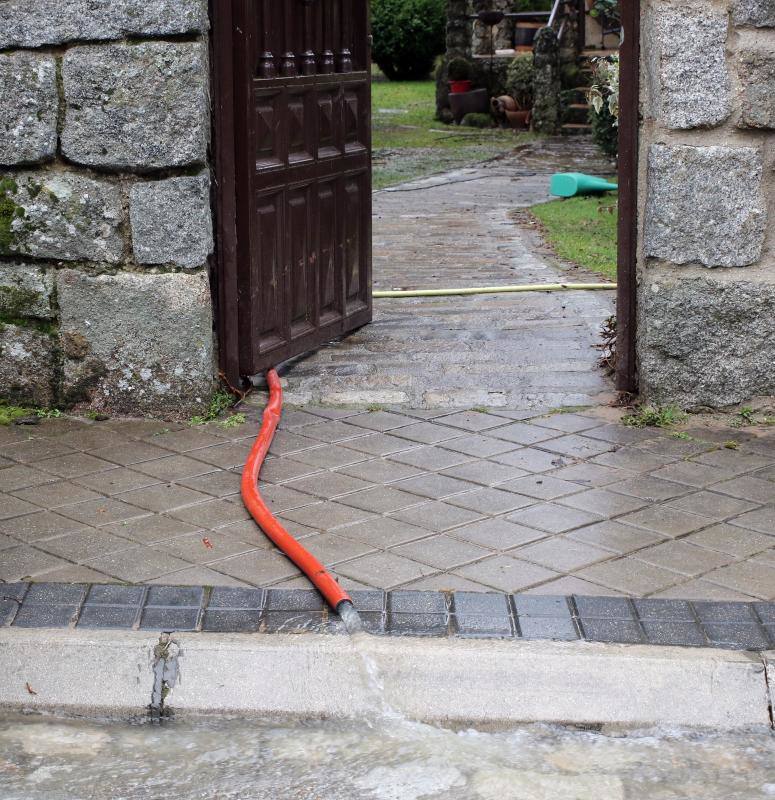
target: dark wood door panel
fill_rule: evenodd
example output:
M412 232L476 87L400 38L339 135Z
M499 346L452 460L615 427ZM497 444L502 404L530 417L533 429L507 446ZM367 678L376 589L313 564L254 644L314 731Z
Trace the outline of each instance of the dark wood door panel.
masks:
M237 287L239 370L242 375L252 375L363 325L371 319L371 256L370 61L367 0L229 0L233 42L235 175L237 262L234 266Z

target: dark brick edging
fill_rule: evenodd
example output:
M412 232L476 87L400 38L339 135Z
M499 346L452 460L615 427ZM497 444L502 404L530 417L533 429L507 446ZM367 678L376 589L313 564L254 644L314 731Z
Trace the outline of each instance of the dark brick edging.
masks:
M550 640L687 646L757 651L775 649L775 602L752 603L578 596L564 597L466 592L374 591L352 591L353 600L369 632L380 635ZM318 594L310 590L40 583L0 584L0 627L107 629L235 633L314 632L339 635L345 630L338 616L329 613Z

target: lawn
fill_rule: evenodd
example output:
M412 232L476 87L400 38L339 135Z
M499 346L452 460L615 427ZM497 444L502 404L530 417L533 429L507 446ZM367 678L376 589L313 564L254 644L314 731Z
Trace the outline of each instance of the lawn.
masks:
M543 224L545 238L559 257L602 275L611 280L616 280L617 251L617 200L615 195L607 194L603 196L573 198L553 201L532 207L531 212Z
M435 120L435 84L432 80L411 82L389 82L377 74L372 87L373 117L373 182L376 189L489 159L512 149L530 136L496 128L484 130L447 125Z

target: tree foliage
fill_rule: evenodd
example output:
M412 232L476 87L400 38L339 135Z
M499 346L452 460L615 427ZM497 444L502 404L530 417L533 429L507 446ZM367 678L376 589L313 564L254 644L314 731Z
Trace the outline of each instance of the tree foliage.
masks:
M445 49L446 5L444 0L373 0L372 9L373 58L385 75L391 80L418 80L426 78L432 69L435 60Z

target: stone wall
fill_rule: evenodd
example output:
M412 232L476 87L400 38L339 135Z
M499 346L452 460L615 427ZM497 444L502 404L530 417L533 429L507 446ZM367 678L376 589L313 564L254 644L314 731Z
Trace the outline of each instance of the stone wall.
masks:
M756 396L775 395L775 246L775 109L775 0L643 0L642 45L639 254L638 273L638 354L641 392L647 400L693 408L719 408L749 401Z
M207 1L201 0L0 0L0 371L0 397L45 406L87 403L96 408L128 413L184 414L206 402L213 389L213 339L208 264L213 248L209 155L210 130Z

